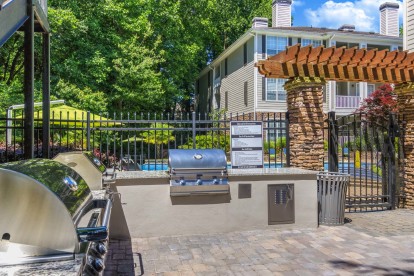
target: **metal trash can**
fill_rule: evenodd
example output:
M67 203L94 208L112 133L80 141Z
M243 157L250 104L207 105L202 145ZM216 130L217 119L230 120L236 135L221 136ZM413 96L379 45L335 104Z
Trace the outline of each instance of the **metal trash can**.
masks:
M345 207L345 200L347 188L350 180L350 176L349 174L334 172L320 172L317 176L318 210L318 217L320 225L344 225Z

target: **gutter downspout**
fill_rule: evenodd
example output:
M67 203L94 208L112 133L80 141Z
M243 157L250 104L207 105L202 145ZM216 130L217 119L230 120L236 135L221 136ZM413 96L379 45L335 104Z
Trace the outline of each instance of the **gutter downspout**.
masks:
M257 83L258 85L257 79L258 75L258 71L257 67L254 67L254 103L253 108L254 116L254 120L257 120L257 113L256 115L257 107ZM257 33L254 33L250 32L249 34L254 37L254 47L253 51L254 57L254 64L258 63L257 62L257 43L258 45L257 38Z

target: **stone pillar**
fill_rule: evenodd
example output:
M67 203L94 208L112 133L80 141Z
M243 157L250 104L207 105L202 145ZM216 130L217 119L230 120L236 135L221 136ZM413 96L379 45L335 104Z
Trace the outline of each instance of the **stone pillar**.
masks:
M324 124L323 103L323 87L325 84L325 80L320 78L310 78L296 77L285 83L285 89L287 92L287 107L289 114L289 118L290 122L289 127L290 149L290 154L291 166L312 170L323 170L324 145L323 140L323 128Z
M399 85L394 89L398 96L398 100L399 114L404 116L406 123L405 128L404 153L404 158L405 174L403 177L405 180L403 191L406 196L405 201L405 207L413 209L414 207L414 83L405 84Z

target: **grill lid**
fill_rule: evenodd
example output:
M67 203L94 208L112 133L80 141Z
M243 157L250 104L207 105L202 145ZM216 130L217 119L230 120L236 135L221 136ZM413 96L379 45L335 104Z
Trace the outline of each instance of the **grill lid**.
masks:
M169 167L171 171L190 170L226 170L227 166L227 161L226 156L223 150L217 149L170 149L169 152Z
M85 152L76 151L78 152L73 152L59 153L53 160L68 166L70 167L82 176L92 190L98 190L103 188L103 173L106 172L106 168L99 159L94 156L91 152Z
M75 224L78 217L91 202L91 192L86 183L73 169L54 161L43 159L30 160L8 163L0 165L0 265L12 257L19 257L60 254L75 253L79 250L79 241Z

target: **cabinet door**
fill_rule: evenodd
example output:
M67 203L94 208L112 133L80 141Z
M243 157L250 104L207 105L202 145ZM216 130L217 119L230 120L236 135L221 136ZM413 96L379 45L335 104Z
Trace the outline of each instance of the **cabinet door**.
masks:
M290 224L295 222L294 205L294 184L268 184L268 225L279 224Z

